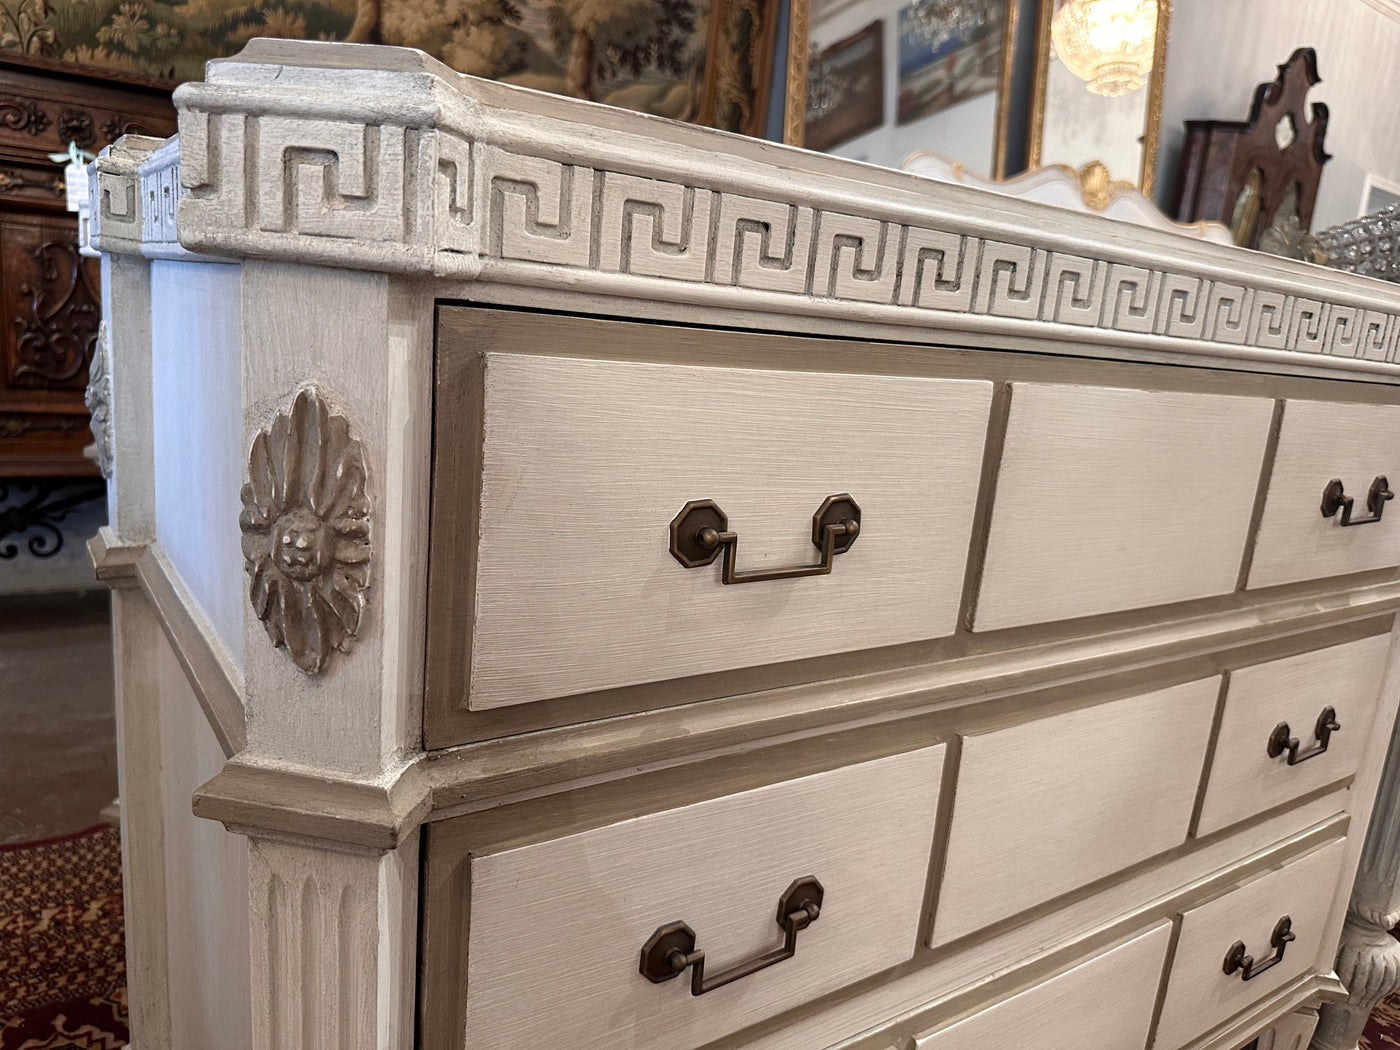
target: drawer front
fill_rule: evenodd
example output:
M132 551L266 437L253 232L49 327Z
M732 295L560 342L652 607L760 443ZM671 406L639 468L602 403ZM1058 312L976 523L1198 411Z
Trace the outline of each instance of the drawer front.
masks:
M1186 839L1220 682L1217 676L964 739L947 856L931 943L946 943L1176 846Z
M1015 384L976 613L978 631L1113 612L1226 593L1236 589L1272 413L1272 401L1255 398L1073 386Z
M910 958L915 949L928 871L944 750L943 745L858 764L471 860L466 1047L555 1046L563 1019L572 1048L683 1050L696 1047ZM792 882L814 875L825 889L818 920L799 932L792 957L702 995L692 995L690 968L680 978L653 984L638 969L643 947L661 926L684 921L694 932L708 979L785 945L776 917L780 898Z
M1338 840L1253 880L1184 914L1153 1050L1176 1050L1309 971L1331 972L1335 944L1323 940L1345 854L1345 840ZM1236 940L1243 943L1256 968L1265 967L1278 950L1271 945L1278 924L1285 915L1291 920L1291 931L1297 939L1286 944L1281 960L1244 981L1244 969L1225 974L1225 963Z
M992 388L987 382L584 360L517 354L487 354L484 372L484 443L480 457L480 514L472 612L434 600L429 615L453 618L436 656L470 662L468 708L481 710L630 685L952 634L957 621ZM711 564L687 568L671 553L672 523L691 501L713 500L738 538L737 572L817 564L813 517L829 495L851 495L861 511L860 530L850 549L833 557L831 574L725 585L722 553ZM440 476L433 499L450 498Z
M1141 1050L1146 1044L1172 926L1165 922L1150 931L1082 963L1061 974L937 1032L915 1038L913 1050L1127 1050Z
M1384 475L1393 487L1400 482L1400 407L1292 400L1285 403L1278 445L1248 579L1249 587L1261 587L1400 565L1400 506L1386 505L1379 523L1342 527L1340 511L1327 518L1320 513L1324 491L1331 479L1341 479L1346 496L1354 497L1353 520L1368 518L1368 493L1375 479Z
M1368 742L1390 649L1390 636L1381 635L1240 669L1231 673L1217 744L1198 825L1198 834L1205 835L1356 773ZM1335 717L1323 719L1329 708Z

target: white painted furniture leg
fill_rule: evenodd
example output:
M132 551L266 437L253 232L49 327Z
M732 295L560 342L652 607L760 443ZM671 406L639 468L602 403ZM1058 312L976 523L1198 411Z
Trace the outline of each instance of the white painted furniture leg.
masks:
M352 852L348 846L322 849L305 843L249 837L253 1050L377 1050L414 1045L414 971L418 884L418 836L396 850Z
M1277 1022L1259 1036L1256 1050L1305 1050L1318 1022L1318 1013L1310 1009L1296 1011Z
M1371 817L1337 959L1336 971L1351 994L1347 1002L1323 1006L1318 1028L1311 1045L1312 1050L1356 1050L1372 1010L1388 995L1400 988L1400 944L1388 931L1400 922L1400 737L1393 736L1374 810Z
M169 1050L171 1026L168 974L168 936L166 908L164 825L162 802L160 747L159 693L153 661L161 630L153 610L140 590L125 588L113 590L114 645L117 653L116 695L120 793L123 800L121 837L130 1029L147 1050Z

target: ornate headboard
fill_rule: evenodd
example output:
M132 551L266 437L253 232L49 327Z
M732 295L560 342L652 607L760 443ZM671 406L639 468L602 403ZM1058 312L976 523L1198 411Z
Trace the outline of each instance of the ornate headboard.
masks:
M1277 235L1294 236L1309 229L1323 166L1330 158L1323 147L1329 111L1324 103L1312 103L1310 119L1305 110L1306 94L1319 81L1316 53L1312 48L1298 48L1280 68L1276 80L1257 86L1247 122L1187 121L1176 219L1180 221L1219 220L1231 227L1237 244L1258 248L1272 227Z

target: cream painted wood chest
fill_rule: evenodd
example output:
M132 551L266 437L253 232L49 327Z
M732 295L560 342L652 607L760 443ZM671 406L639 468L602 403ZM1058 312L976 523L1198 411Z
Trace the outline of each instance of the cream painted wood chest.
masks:
M1400 290L1359 278L709 131L460 77L411 50L262 40L177 92L181 135L166 142L127 136L93 165L92 241L104 254L104 430L113 522L92 547L98 574L115 588L133 1034L136 1050L622 1050L1238 1050L1302 1050L1320 1007L1369 982L1365 951L1337 954L1400 699L1392 658L1400 542Z

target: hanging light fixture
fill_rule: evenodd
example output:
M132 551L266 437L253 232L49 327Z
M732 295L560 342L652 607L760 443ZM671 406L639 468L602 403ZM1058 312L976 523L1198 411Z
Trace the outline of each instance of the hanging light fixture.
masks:
M910 12L914 28L932 50L936 50L955 37L965 41L976 31L992 20L991 0L915 0Z
M1116 97L1141 87L1152 72L1158 14L1158 0L1067 0L1052 20L1051 34L1056 53L1069 70L1086 83L1090 91L1108 97Z

